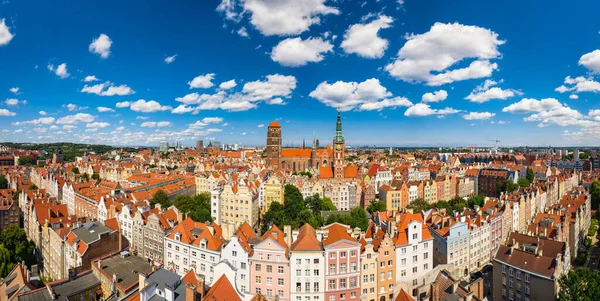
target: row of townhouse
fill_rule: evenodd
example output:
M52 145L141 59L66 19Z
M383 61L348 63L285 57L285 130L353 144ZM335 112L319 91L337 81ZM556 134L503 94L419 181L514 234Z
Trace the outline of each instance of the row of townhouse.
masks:
M469 177L459 178L452 176L441 176L434 180L415 181L403 182L393 182L392 185L385 184L380 187L379 199L386 203L387 210L402 210L411 202L417 199L422 199L429 203L435 203L440 200L449 200L457 197L469 197L475 195L475 180Z
M209 224L195 222L188 218L177 225L166 237L164 248L165 266L182 275L193 269L208 285L225 275L241 299L248 300L259 293L269 300L300 300L304 301L339 300L394 300L400 289L411 292L416 288L425 285L425 279L433 269L433 238L421 214L403 213L383 223L382 228L372 223L365 233L341 224L332 224L316 230L308 224L293 232L289 228L283 231L274 225L261 236L255 235L248 223L243 223L226 244L221 226L214 222Z

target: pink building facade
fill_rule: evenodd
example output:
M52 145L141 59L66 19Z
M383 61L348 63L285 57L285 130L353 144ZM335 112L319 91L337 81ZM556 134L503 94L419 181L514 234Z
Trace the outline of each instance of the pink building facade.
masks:
M324 246L326 262L325 270L325 301L360 300L360 254L361 244L347 233L347 227L338 224L334 224L327 227L329 234L328 238L323 242Z
M270 230L263 235L261 242L255 245L252 255L249 259L250 269L250 292L254 294L261 294L270 300L274 300L277 295L279 300L286 301L290 300L290 290L291 286L290 279L290 264L288 254L288 247L285 242L283 232L274 226Z

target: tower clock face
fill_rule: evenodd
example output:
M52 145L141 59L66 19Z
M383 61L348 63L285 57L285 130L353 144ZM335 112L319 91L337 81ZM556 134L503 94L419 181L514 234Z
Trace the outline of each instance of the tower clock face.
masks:
M342 146L341 148L341 145L337 145L336 148L337 150L341 150Z

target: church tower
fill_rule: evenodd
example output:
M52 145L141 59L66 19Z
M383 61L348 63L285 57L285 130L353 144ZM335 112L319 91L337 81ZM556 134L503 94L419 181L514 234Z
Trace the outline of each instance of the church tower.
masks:
M267 166L271 166L276 168L279 167L281 154L281 127L278 122L274 121L269 124L267 133L266 150L266 162Z
M333 171L334 179L339 180L344 179L344 147L345 141L344 136L342 132L342 128L341 115L339 108L338 109L338 113L336 127L336 131L334 136L333 145L334 149L333 150Z

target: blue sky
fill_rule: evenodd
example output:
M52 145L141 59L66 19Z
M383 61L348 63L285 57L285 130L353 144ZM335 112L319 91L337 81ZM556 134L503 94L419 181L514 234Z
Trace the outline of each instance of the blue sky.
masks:
M120 145L158 145L159 141L177 141L189 146L197 139L252 145L264 144L267 124L275 119L281 123L285 145L300 144L303 138L310 142L315 131L324 145L333 138L337 107L342 110L346 142L351 145L437 146L442 145L493 145L490 140L499 139L502 145L598 145L600 134L600 109L598 105L600 86L600 19L596 17L600 7L598 1L559 2L537 1L320 0L86 1L4 1L0 7L0 140L26 142L68 141Z

